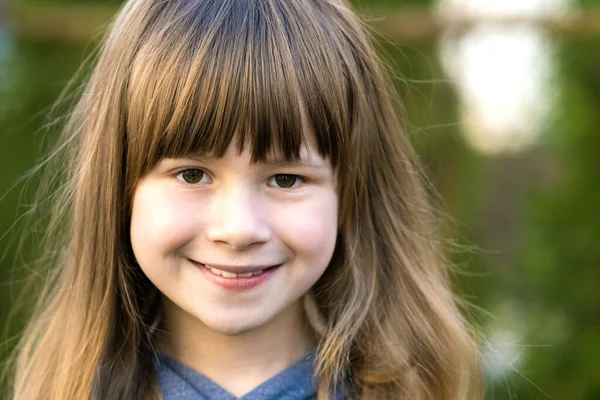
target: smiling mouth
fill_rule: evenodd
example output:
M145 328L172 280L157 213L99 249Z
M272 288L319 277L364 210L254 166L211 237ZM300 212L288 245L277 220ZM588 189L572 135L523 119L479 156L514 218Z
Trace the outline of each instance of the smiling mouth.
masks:
M281 265L276 265L271 267L267 267L262 269L257 269L255 268L250 271L246 272L235 273L214 267L206 264L197 263L208 270L213 274L222 277L231 279L238 278L248 278L261 275L266 271L270 269L277 267ZM248 270L252 268L244 268Z

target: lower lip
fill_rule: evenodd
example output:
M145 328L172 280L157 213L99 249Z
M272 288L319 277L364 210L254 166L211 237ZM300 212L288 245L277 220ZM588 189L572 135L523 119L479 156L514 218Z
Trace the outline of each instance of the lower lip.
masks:
M227 278L213 274L208 268L201 264L193 262L207 278L214 283L224 288L234 290L245 290L253 288L265 282L279 269L280 265L264 270L261 274L248 277Z

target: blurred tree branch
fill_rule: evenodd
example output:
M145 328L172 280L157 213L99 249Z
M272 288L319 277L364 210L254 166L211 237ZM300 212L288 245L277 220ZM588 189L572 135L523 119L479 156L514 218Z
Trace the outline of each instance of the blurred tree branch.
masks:
M522 26L536 26L552 35L568 39L578 39L588 37L600 37L600 7L589 7L585 9L575 9L565 13L536 16L526 15L469 15L465 13L454 12L440 13L435 10L425 9L402 9L384 17L365 18L368 22L385 37L393 41L408 42L430 42L435 40L444 33L459 35L477 26L495 26L499 27Z
M563 14L552 14L540 16L522 16L518 15L488 16L469 15L457 13L439 13L435 10L423 8L402 8L395 12L383 14L369 14L364 18L380 36L395 42L432 42L446 32L458 35L478 25L505 26L531 25L539 27L553 35L568 39L576 39L588 37L600 37L600 7L588 7L584 9L573 10ZM86 41L101 32L101 28L108 23L116 10L115 6L95 5L70 5L62 4L46 5L4 4L0 3L0 24L4 18L13 28L17 35L30 38L43 38L62 41Z

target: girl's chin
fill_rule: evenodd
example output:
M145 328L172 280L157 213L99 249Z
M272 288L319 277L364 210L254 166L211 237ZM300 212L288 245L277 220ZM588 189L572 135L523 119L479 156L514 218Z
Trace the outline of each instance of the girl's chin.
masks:
M207 329L216 334L224 336L233 337L243 336L251 333L261 328L266 324L256 321L223 321L215 322L205 321L204 324Z

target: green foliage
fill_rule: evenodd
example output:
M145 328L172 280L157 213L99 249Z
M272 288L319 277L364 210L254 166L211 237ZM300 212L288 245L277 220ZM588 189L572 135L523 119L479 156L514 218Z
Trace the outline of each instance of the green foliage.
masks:
M24 41L8 36L0 37L0 170L0 255L0 374L7 356L15 343L24 321L14 313L14 306L20 296L24 304L36 298L37 293L21 293L22 282L30 277L29 264L37 257L38 241L43 232L32 232L32 221L28 216L32 209L37 177L28 173L40 160L49 139L43 126L48 122L47 113L60 92L82 60L83 48L53 43ZM26 232L29 239L21 246L20 240ZM2 382L0 378L0 398L3 398ZM8 314L13 314L9 324Z
M389 46L386 50L392 54L390 61L405 78L397 80L406 108L408 131L454 223L452 227L459 244L475 246L483 250L460 251L454 255L455 262L464 273L457 276L456 283L468 299L491 314L477 313L473 316L485 334L514 330L515 335L504 338L502 345L514 358L504 359L505 371L487 371L488 385L487 398L496 400L513 399L525 400L568 399L594 400L600 398L600 370L596 365L600 355L600 291L598 287L600 280L600 137L600 56L597 39L584 42L558 42L557 58L559 73L553 85L558 102L539 146L522 154L493 156L479 155L464 141L458 121L458 102L451 85L438 82L443 75L436 61L435 48L426 46L399 50ZM496 214L507 207L514 220ZM515 224L508 230L506 224Z
M527 205L528 230L520 266L529 291L534 294L529 300L550 314L562 320L560 325L564 332L550 350L534 352L530 358L530 378L541 385L555 398L600 399L600 370L596 367L600 354L600 313L597 308L600 303L600 247L599 243L600 233L600 136L597 131L600 126L600 58L597 41L576 43L563 43L561 47L562 74L561 84L563 91L554 126L548 136L548 143L558 162L557 183L536 193ZM531 315L540 331L532 330L528 339L530 343L542 343L544 324L538 315Z

